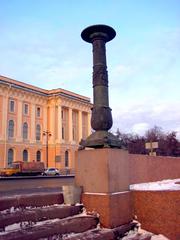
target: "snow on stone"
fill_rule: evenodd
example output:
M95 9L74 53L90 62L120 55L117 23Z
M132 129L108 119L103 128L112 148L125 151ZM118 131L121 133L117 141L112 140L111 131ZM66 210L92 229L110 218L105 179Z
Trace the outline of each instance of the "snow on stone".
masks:
M159 234L160 235L155 235L151 237L151 240L171 240L169 239L163 235Z
M111 195L123 194L128 192L130 191L121 191L121 192L107 193L100 193L88 192L84 192L85 194L94 195L99 195L108 196L106 195L110 196L109 195L113 196Z
M134 190L147 191L154 191L171 190L180 190L180 178L178 179L171 179L165 180L154 182L143 183L130 185L130 190Z

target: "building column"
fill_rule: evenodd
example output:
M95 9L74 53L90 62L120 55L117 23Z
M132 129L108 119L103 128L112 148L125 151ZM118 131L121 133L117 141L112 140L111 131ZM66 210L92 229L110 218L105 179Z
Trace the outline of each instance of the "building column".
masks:
M3 96L3 104L2 119L2 135L5 140L7 137L7 132L8 120L7 116L8 118L8 96Z
M91 126L91 113L88 112L87 117L87 128L88 136L92 133Z
M36 112L35 108L35 104L32 104L31 107L31 119L30 123L31 127L30 129L31 129L30 137L30 141L31 143L35 143L36 141L36 130L35 121L36 117L35 116Z
M7 167L7 147L8 131L8 113L9 97L7 93L7 96L3 96L3 104L2 119L2 135L4 139L4 161L3 166L6 167Z
M48 123L47 125L48 119L48 112L47 108L48 110L47 106L43 106L43 119L41 132L42 134L44 129L46 131L48 128ZM45 143L45 138L42 138L42 141L44 145Z
M58 135L57 133L58 142L61 142L62 138L62 108L59 104L58 106L58 116L57 120L58 120L57 126L58 130L57 128Z
M78 140L80 141L82 138L82 111L79 110L78 113Z
M50 106L49 111L49 115L50 123L48 131L49 130L51 134L51 135L50 139L49 139L51 143L54 143L55 139L55 123L56 123L55 119L56 115L55 117L56 113L55 115L56 112L55 105L51 105L53 106Z
M70 107L68 110L68 122L69 136L69 140L68 138L69 142L72 142L72 110Z
M23 112L22 111L22 102L23 101L19 100L17 106L18 104L17 109L17 141L22 141L22 130L23 126L22 117Z

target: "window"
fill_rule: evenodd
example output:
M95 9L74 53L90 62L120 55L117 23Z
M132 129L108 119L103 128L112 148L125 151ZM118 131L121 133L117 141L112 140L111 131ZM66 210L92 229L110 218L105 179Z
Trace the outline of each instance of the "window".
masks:
M68 167L69 165L69 153L66 149L65 154L65 167Z
M40 141L41 137L41 127L38 123L36 126L36 140L39 141Z
M39 162L41 161L41 152L38 150L36 154L36 161Z
M24 114L27 115L28 115L29 111L29 105L28 104L24 104Z
M14 136L14 121L13 120L9 120L8 129L8 137L13 138Z
M68 117L68 109L66 107L62 107L61 112L61 118L64 123L67 119Z
M23 161L26 162L28 161L28 151L25 149L23 152Z
M62 138L64 141L65 137L64 126L63 128L62 126Z
M14 159L14 153L13 149L9 149L8 152L8 165L11 165Z
M14 112L15 110L15 104L14 100L10 100L10 107L9 105L10 109L10 112Z
M76 140L76 133L75 128L74 126L72 130L73 132L73 140Z
M28 139L28 124L25 122L23 125L23 139Z
M41 111L40 107L37 107L36 112L36 116L39 117L41 116Z

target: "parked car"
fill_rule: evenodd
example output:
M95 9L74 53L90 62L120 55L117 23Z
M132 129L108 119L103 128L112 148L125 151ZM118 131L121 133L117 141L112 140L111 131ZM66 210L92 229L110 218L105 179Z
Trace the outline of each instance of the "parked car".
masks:
M56 176L59 175L60 175L60 171L56 168L49 168L45 170L43 174L43 175L48 176L55 176L56 174Z

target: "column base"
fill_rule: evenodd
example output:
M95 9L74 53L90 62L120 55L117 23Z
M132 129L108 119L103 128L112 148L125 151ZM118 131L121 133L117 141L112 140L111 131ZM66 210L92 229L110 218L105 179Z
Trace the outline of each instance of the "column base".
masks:
M82 201L87 211L94 212L98 213L100 216L100 224L104 227L108 228L112 228L128 223L132 221L132 211L131 192L129 191L124 191L126 192L105 193L83 193L82 196Z
M94 148L110 147L111 148L122 148L121 144L118 138L111 133L107 131L97 131L93 133L85 140L81 140L80 145L81 146L80 149L84 149L85 147Z

